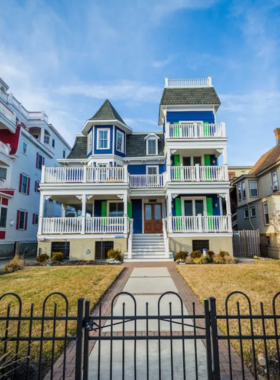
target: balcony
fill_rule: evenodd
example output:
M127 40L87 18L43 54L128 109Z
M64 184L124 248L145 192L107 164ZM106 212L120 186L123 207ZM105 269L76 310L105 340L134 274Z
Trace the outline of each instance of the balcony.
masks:
M127 169L123 167L44 167L42 177L42 183L122 183L127 182Z
M87 218L79 217L60 217L56 218L42 218L42 235L55 234L81 234L83 233L96 234L100 233L105 234L127 233L127 218L123 217L85 217Z
M228 181L228 179L225 166L201 166L197 165L195 166L175 166L170 168L170 178L172 182L190 182L203 181L207 182L222 181Z
M172 217L171 224L172 228L172 232L177 233L220 233L231 232L231 215L221 216L205 216L199 215L197 216L178 216Z
M16 129L16 115L7 107L0 101L0 127L5 128L3 129L8 129L10 132L15 133Z
M202 139L225 138L226 136L225 123L215 124L211 124L195 123L181 122L183 123L174 124L166 123L166 134L167 138L174 139Z
M129 175L129 182L130 188L134 189L137 188L160 188L164 186L164 179L163 174L159 174L161 175Z
M0 142L0 153L2 153L8 156L9 156L10 150L11 149L9 145L6 144L1 141Z

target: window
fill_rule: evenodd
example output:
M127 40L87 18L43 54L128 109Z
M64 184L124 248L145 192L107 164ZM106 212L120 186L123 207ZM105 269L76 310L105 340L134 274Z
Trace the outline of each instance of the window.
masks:
M258 192L257 181L249 181L250 192L250 196L253 197L258 197Z
M39 193L39 191L40 181L35 181L34 191L38 193Z
M265 225L269 225L269 220L268 207L267 203L263 203L263 209L264 219L264 223Z
M205 206L204 205L204 199L186 199L185 197L183 204L183 206L182 215L187 216L196 216L200 214L203 215L204 213Z
M147 166L147 175L157 175L158 173L158 166Z
M147 141L147 155L156 155L157 153L157 140L154 138L149 138Z
M1 207L0 210L0 227L5 228L6 228L7 216L7 208L3 207Z
M192 249L193 251L205 249L209 250L209 240L193 240L192 243Z
M23 194L29 195L30 182L30 178L25 175L21 174L20 175L19 192Z
M0 180L6 180L7 176L7 169L5 168L0 167Z
M36 168L40 170L41 170L43 165L44 165L45 161L45 158L41 155L38 153L37 152L36 161Z
M278 181L277 174L278 173L274 172L272 174L272 183L273 187L278 187Z
M51 252L59 252L63 253L64 257L65 258L69 258L70 246L70 242L53 242L51 246Z
M23 154L26 154L27 152L27 144L24 140L23 142L22 151Z
M242 182L242 189L243 195L243 199L246 199L246 187L245 182Z
M26 230L27 228L28 213L25 211L18 210L17 213L17 229L20 230Z
M65 158L66 157L66 153L64 149L63 151L63 158Z
M50 136L46 135L44 135L44 142L45 144L49 144L50 142Z
M229 177L229 180L232 181L235 177L235 172L230 172L228 173Z
M98 132L98 145L97 143L98 149L109 149L109 129L99 129Z
M93 134L92 130L88 133L87 138L87 154L90 154L92 151L92 140Z
M38 214L36 213L34 213L33 216L32 224L34 225L38 225Z
M241 185L240 183L238 186L238 200L241 201L242 200Z
M116 150L122 153L124 153L124 133L118 130L117 129L116 141L117 139L116 144Z
M110 202L109 205L109 217L123 217L124 213L124 204L121 202Z
M248 209L245 209L244 212L244 219L250 218L249 217L249 213Z
M106 259L107 257L108 251L114 248L114 242L112 241L105 241L101 242L96 242L95 245L95 260Z
M255 207L252 207L251 210L251 217L256 217L256 211Z
M266 246L270 246L271 245L270 236L265 236L265 242Z
M55 148L55 141L56 140L52 139L52 147Z

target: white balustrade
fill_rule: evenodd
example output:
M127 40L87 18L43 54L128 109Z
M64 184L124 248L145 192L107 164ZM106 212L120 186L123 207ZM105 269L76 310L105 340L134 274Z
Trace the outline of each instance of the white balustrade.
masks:
M167 130L169 131L169 135L166 137L173 138L181 139L196 138L215 138L226 137L225 127L225 123L209 123L205 124L201 123L186 123L182 122L177 124L169 124Z
M197 215L199 216L178 216L172 217L172 231L175 232L207 232L221 233L222 232L230 232L231 230L230 220L230 216L203 216Z
M162 219L163 223L163 236L164 240L165 254L165 258L169 258L169 246L168 229L168 223L167 219Z
M170 171L171 181L175 182L186 181L227 181L225 167L223 166L174 166L170 167Z
M43 218L42 223L42 234L74 234L81 233L82 229L82 218L80 217L72 217L67 218L67 217L62 218L58 217L60 218Z
M129 229L128 246L128 258L131 259L132 257L132 249L133 233L133 221L134 223L133 219L129 219Z
M211 77L207 77L209 78L199 78L179 79L171 79L167 78L166 85L168 87L186 87L191 86L189 87L198 86L209 86L212 84Z
M75 182L73 183L83 182L84 174L84 172L83 167L47 167L45 168L44 181L46 183L58 183Z
M126 172L127 168L125 167L97 167L89 166L91 167L87 167L87 182L101 183L120 182L125 182L126 176Z
M8 119L11 123L15 124L16 122L16 115L7 107L1 102L0 103L0 114L4 115L5 118Z
M163 175L161 174L159 175L129 175L129 183L131 188L153 188L162 187L164 186Z
M126 232L125 229L125 217L91 217L93 218L87 217L86 219L85 228L85 232L88 233L122 233Z

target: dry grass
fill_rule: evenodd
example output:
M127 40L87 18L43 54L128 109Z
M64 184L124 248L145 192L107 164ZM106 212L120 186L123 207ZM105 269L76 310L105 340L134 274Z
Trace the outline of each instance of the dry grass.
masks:
M69 306L69 315L73 316L77 316L77 302L78 298L90 299L92 308L94 307L122 270L121 266L82 266L78 267L50 267L30 268L14 273L0 276L0 295L9 292L13 292L19 295L22 301L22 316L30 316L30 304L34 303L34 315L38 316L42 315L42 306L45 299L51 292L61 292L67 297ZM57 303L57 315L65 316L65 302L60 296L52 296L46 304L45 315L52 316L54 311L54 304ZM5 316L7 312L7 304L11 303L11 315L17 315L18 311L18 304L13 296L6 296L0 303L0 316ZM56 336L63 336L65 328L65 321L56 322ZM52 346L51 342L46 342L43 348L44 358L49 360ZM38 357L39 349L39 342L33 342L32 345L31 355L34 359ZM40 336L41 332L41 322L33 322L33 336ZM52 334L53 322L45 322L44 337ZM29 322L21 322L21 336L28 336ZM75 321L68 322L68 335L74 334L76 325ZM12 336L16 330L16 322L11 322L9 328L9 335ZM62 341L56 344L56 357L60 353L63 345ZM26 355L27 342L21 345L20 351L22 355ZM0 337L5 333L5 326L4 322L0 321ZM3 347L0 340L0 355Z
M272 314L272 300L275 294L280 291L280 261L256 261L256 264L248 265L243 264L239 265L208 265L178 266L178 271L189 285L201 302L206 298L212 296L216 298L217 310L217 314L225 314L225 301L228 294L234 291L240 291L245 293L251 299L252 311L253 314L261 314L260 303L263 302L264 314ZM229 310L230 314L237 314L237 301L239 302L241 314L248 314L248 303L244 296L238 295L234 295L229 302ZM248 341L243 341L244 358L247 363L252 362L252 344ZM276 347L275 340L267 341L269 357L275 357L276 351ZM254 334L263 334L261 321L254 320L253 326ZM273 320L268 320L265 322L266 334L274 334L274 327ZM234 335L238 333L238 325L235 319L230 322L230 334ZM263 341L255 340L256 353L264 352ZM242 321L242 334L250 333L249 321ZM227 330L225 320L218 320L219 327L225 334ZM238 341L232 341L233 346L240 354L240 345ZM280 315L280 295L276 303L277 314ZM277 327L280 332L280 320Z

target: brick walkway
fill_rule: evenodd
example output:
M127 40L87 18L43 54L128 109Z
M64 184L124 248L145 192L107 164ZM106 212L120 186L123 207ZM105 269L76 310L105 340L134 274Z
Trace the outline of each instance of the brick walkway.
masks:
M204 308L176 269L176 263L123 263L124 269L112 286L103 297L101 301L102 305L102 315L106 316L111 314L111 302L115 295L122 291L130 276L134 268L154 267L163 267L167 268L184 303L189 314L193 314L193 307L195 307L196 314L204 314ZM230 378L228 354L227 341L219 341L219 352L221 376L221 380L229 380ZM66 364L66 374L65 378L68 380L74 380L75 368L75 342L71 342L67 347ZM241 359L232 347L231 351L232 373L233 375L232 380L242 380ZM62 372L63 356L61 356L54 365L54 380L62 380ZM251 380L253 377L246 367L245 369L245 379ZM89 341L89 353L91 353L94 347L95 341ZM196 320L196 326L204 326L204 322L201 320ZM98 315L98 306L93 311L92 315ZM44 380L50 380L50 373L48 373ZM218 334L222 334L220 330Z

